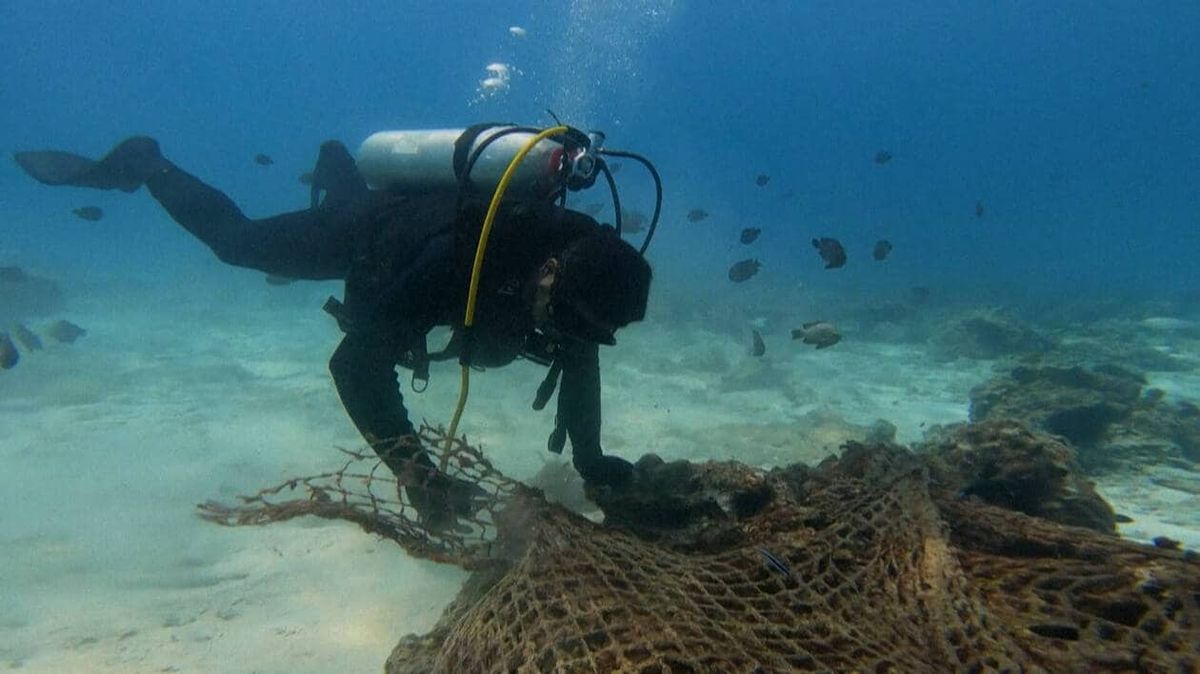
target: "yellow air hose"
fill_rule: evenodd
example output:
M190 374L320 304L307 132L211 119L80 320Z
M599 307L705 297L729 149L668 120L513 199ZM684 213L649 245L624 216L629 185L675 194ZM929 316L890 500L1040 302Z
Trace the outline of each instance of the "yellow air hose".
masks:
M567 126L556 126L542 131L528 141L510 162L497 185L484 220L473 263L464 319L464 330L469 332L473 325L474 321L478 290L485 252L490 232L503 197L520 163L537 143L547 138L565 133L569 130ZM461 365L459 396L449 429L445 437L445 445L440 464L440 471L445 472L469 392L470 382L470 364L464 361ZM471 348L468 337L467 349Z

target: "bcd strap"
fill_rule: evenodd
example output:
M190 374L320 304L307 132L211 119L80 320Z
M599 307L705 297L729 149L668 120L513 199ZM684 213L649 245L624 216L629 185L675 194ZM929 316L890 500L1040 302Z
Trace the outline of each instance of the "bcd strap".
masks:
M547 449L554 454L562 454L565 444L567 438L566 429L560 422L556 416L555 426L548 439Z
M557 387L562 370L562 365L557 359L552 362L548 371L545 377L538 388L532 405L533 409L539 411L543 409L553 395Z

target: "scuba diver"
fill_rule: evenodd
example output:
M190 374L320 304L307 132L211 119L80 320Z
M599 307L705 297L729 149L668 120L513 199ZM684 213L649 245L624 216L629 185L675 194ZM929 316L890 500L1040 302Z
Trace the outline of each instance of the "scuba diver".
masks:
M336 390L351 420L403 489L424 525L434 530L453 526L476 511L480 488L440 471L418 436L403 402L396 365L412 370L412 390L423 391L430 361L458 358L466 378L470 367L499 367L521 356L550 367L533 403L540 410L558 388L558 409L548 449L560 453L569 436L574 466L587 484L622 488L632 479L632 463L602 452L598 345L615 345L615 331L645 316L652 272L641 251L620 237L620 199L603 157L613 155L641 160L654 178L659 197L650 235L661 207L661 183L652 165L637 154L602 148L603 135L560 126L552 132L509 125L480 125L463 130L380 132L364 141L357 161L339 141L323 143L312 177L310 208L260 219L248 219L229 197L166 160L154 138L127 138L99 161L60 151L20 152L14 158L27 173L41 183L134 192L143 185L176 222L209 247L225 263L291 279L344 281L344 297L325 303L344 334L329 363ZM617 215L616 229L565 207L566 191L590 188L600 174L607 178ZM451 326L453 336L444 350L430 353L425 338L434 326Z

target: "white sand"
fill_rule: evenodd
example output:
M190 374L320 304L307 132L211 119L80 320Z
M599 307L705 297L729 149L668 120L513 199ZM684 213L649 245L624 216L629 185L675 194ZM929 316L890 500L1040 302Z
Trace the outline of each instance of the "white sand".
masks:
M257 528L222 528L196 518L194 504L214 497L225 501L292 476L324 471L339 461L334 446L362 446L338 401L325 365L340 335L318 306L337 284L307 284L272 289L257 274L223 269L212 283L107 287L74 299L68 317L91 331L81 342L28 355L16 369L0 374L0 506L0 667L33 672L377 672L400 635L429 630L466 575L455 568L410 559L394 545L342 524L308 520ZM711 332L674 330L652 321L621 333L621 347L605 350L605 449L631 459L651 450L669 458L729 457L763 465L821 458L840 442L838 430L812 430L813 422L827 412L865 426L881 416L895 423L902 443L919 439L924 425L966 420L968 389L988 377L988 363L940 364L916 348L846 341L827 351L808 350L779 333L767 334L768 356L751 360L746 345ZM475 376L463 428L508 474L527 479L550 457L543 448L554 412L528 409L543 370L520 363ZM1195 514L1195 496L1161 507L1162 490L1103 484L1120 511L1139 518L1133 536L1170 535L1200 546L1197 523L1167 523L1184 502ZM429 392L406 396L415 417L445 424L457 390L457 375L449 365L435 368ZM811 444L801 457L787 440L806 431Z

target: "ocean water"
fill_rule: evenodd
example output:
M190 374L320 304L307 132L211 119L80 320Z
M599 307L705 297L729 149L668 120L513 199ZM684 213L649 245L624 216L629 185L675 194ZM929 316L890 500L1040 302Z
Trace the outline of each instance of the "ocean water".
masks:
M306 207L309 192L296 178L312 167L320 142L336 137L352 148L377 130L458 127L486 120L549 126L555 120L606 132L609 144L652 159L664 180L663 218L648 255L656 274L647 320L620 332L618 347L604 350L605 450L633 460L648 451L670 458L738 458L756 466L818 460L855 432L885 418L901 443L915 443L934 425L967 421L973 388L1029 359L1088 367L1105 359L1137 372L1172 404L1200 401L1200 55L1200 5L1184 2L765 2L742 5L676 0L383 3L21 2L10 7L0 28L0 146L6 152L60 148L95 158L129 135L152 134L170 159L228 193L253 218ZM232 497L337 463L337 447L362 446L330 382L326 363L341 334L319 306L341 288L336 282L268 286L258 272L226 266L166 216L149 195L41 186L8 161L0 162L0 267L15 266L61 287L62 299L23 290L0 299L0 330L22 323L41 335L59 318L88 329L81 341L27 350L0 383L0 671L377 671L401 634L428 631L465 576L456 568L416 560L347 524L302 522L252 529L222 529L195 518L195 503ZM550 459L543 448L553 415L528 410L539 368L519 363L477 376L463 428L512 476L529 479ZM1095 470L1101 492L1133 520L1121 533L1144 541L1163 534L1200 547L1200 478L1195 459L1175 453L1141 471ZM983 353L946 330L981 312L1052 341ZM446 424L457 392L455 371L436 367L429 392L406 396L414 417ZM654 190L635 164L626 161L617 175L625 206L650 214ZM844 339L820 352L791 339L789 331L816 319L836 322ZM810 240L837 237L849 253L845 268L825 269ZM728 268L743 258L762 262L758 275L731 283ZM768 353L749 356L751 329L762 333ZM606 200L598 189L569 198L579 206ZM887 260L870 259L880 238L895 245ZM99 222L73 215L83 205L104 209ZM737 241L746 226L763 230L751 245Z

